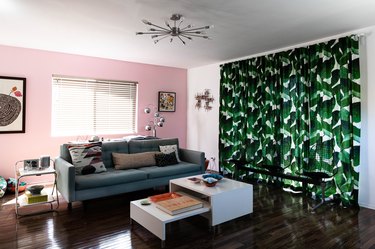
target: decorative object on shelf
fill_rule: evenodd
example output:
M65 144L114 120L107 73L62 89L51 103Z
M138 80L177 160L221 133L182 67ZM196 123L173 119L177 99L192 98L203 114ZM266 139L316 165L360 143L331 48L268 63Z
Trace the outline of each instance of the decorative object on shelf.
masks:
M41 157L40 155L39 162L39 168L42 169L49 168L50 166L50 160L51 160L49 155L42 155Z
M0 176L0 197L1 199L4 195L6 191L7 187L7 182L4 177Z
M150 114L152 110L151 108L153 108L154 111L153 115L153 119L150 119L148 123L145 127L146 132L147 131L151 131L152 130L153 137L156 137L156 127L163 127L165 122L165 118L162 116L160 114L157 110L155 106L150 104L149 106L144 109L144 113L149 114Z
M204 178L203 181L207 187L214 187L218 181L218 180L212 177L206 177L208 178Z
M27 187L27 192L28 190L31 194L32 195L40 195L42 190L44 189L44 186L42 185L32 185L34 186Z
M203 93L197 93L195 96L195 100L196 98L197 102L195 106L198 110L202 107L202 102L204 102L204 104L203 108L207 111L211 110L212 108L212 106L210 106L210 103L213 103L214 99L211 93L210 94L210 89L205 89Z
M15 193L16 183L17 185L17 180L14 178L8 178L7 181L7 191L10 193ZM26 188L26 182L20 182L19 185L18 190L19 192L23 192Z
M161 40L166 38L170 38L171 43L176 36L184 45L186 44L185 39L191 40L195 37L199 37L205 39L211 39L206 34L205 30L213 28L213 25L208 26L204 26L196 28L191 24L181 27L181 25L184 21L184 17L180 14L173 14L170 19L173 24L170 24L167 20L165 23L166 27L162 27L158 25L154 24L147 20L143 19L142 22L147 25L152 27L148 29L148 32L136 32L136 35L151 35L151 37L154 41L155 44Z
M26 86L26 78L0 76L0 133L25 133L25 122Z
M219 174L211 173L206 173L208 174L203 174L202 177L203 179L210 178L214 178L218 180L219 181L223 179L223 176Z
M175 112L176 108L176 93L174 92L169 92L159 91L158 96L158 111L161 112Z

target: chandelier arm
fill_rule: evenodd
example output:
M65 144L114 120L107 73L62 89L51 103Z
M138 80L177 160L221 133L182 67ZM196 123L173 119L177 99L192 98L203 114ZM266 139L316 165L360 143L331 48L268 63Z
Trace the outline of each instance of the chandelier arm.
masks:
M179 29L180 27L183 22L183 20L181 20L178 26Z
M187 27L181 28L180 27L180 31L181 31L192 28L192 26L190 25L185 26Z
M165 24L171 31L172 29L172 28L168 22L166 21L165 20Z
M148 24L151 26L153 26L159 28L166 31L170 31L169 30L163 27L156 25L152 23Z
M169 37L169 35L165 35L161 37L156 40L154 40L155 43L159 42L159 41L164 39L168 37Z
M184 45L186 45L186 42L179 36L177 36Z
M204 30L200 31L183 31L180 33L187 34L206 34L204 31Z
M163 31L162 31L158 32L138 32L135 34L142 35L147 34L145 35L152 34L163 34L167 35L171 33Z
M189 34L188 34L187 36L198 37L206 39L210 39L208 36L204 35Z
M162 29L164 30L160 29L156 29L152 28L152 29L147 30L151 32L157 31L164 32L170 32L170 30L166 30Z
M210 29L210 26L202 26L204 27L194 28L192 28L185 31L188 31L201 30Z
M186 35L182 34L179 35L190 40L192 40L192 38Z

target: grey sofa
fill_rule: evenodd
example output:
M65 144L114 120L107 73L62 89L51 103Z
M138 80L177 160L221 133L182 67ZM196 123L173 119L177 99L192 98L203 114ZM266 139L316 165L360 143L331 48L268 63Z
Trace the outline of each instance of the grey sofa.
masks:
M178 144L178 138L173 138L169 139L136 140L124 141L102 142L102 158L107 170L106 172L86 175L76 175L75 171L69 151L67 147L70 144L64 144L60 146L60 156L55 159L55 166L57 174L57 188L60 193L68 203L70 209L73 201L81 201L125 193L160 186L168 185L170 179L189 176L204 173L205 154L202 152L179 148L179 155L181 162L177 164L163 167L153 166L122 170L115 170L112 159L112 152L121 153L138 153L150 151L159 151L159 145L169 145Z

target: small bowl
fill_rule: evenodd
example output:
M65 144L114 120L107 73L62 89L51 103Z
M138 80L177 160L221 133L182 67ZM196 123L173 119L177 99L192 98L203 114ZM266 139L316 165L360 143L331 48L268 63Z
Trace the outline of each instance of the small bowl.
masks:
M209 178L211 178L209 177L214 178L219 181L219 180L223 179L223 176L219 174L209 173L208 174L204 174L202 175L203 179Z
M204 178L203 181L207 187L212 187L216 185L218 181L216 178L210 177L206 177L208 178Z
M201 179L196 177L192 177L187 179L192 182L197 184L201 182Z
M34 186L27 187L27 190L33 195L37 195L41 194L42 189L43 191L44 186L42 185L32 185Z

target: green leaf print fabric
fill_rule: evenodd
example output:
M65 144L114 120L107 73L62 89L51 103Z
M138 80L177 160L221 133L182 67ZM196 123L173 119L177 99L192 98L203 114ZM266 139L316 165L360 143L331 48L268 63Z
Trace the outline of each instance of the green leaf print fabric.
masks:
M221 65L220 98L219 156L221 164L227 172L234 172L233 164L228 163L227 159L244 159L251 162L252 167L261 167L261 165L276 165L284 168L284 173L299 175L305 170L323 172L335 175L327 190L328 195L339 194L344 204L357 204L357 200L360 135L360 91L359 46L358 37L353 35L305 47ZM284 184L296 188L301 186L300 182L283 180ZM320 195L320 189L315 186L309 186L309 190L314 194ZM256 175L260 179L269 179L268 175Z

